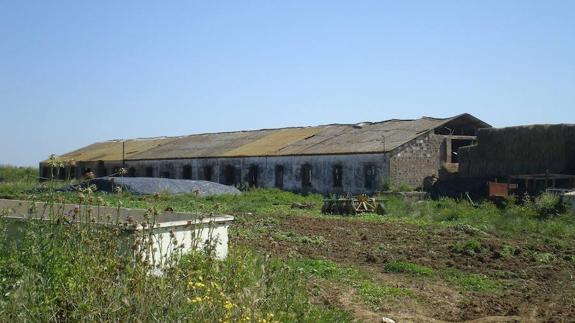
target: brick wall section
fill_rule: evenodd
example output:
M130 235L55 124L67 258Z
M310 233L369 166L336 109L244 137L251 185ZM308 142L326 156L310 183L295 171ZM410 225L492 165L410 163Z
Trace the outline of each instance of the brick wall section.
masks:
M445 155L445 146L443 136L428 133L417 138L398 148L391 153L389 172L389 178L394 185L400 185L405 184L414 187L421 187L425 177L433 175L438 175Z

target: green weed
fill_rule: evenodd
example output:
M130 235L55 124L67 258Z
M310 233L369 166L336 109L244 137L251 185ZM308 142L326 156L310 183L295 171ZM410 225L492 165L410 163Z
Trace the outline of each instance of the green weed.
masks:
M329 280L334 281L352 286L358 293L362 300L372 307L376 308L383 299L401 297L413 297L414 293L408 289L389 286L381 282L375 280L367 274L352 267L340 265L328 260L321 260L304 259L291 261L291 265L303 274Z
M516 251L514 247L510 245L503 245L500 253L503 258L508 258L514 256Z
M478 240L474 239L470 239L465 241L454 244L451 249L455 252L468 255L473 256L481 252L482 248L481 242Z
M466 291L470 291L490 293L495 293L501 291L501 286L497 283L493 281L486 275L472 274L465 273L454 269L448 269L443 271L439 274L441 278L450 282L460 289Z
M384 271L392 273L407 273L416 276L433 276L433 269L425 266L418 265L413 263L397 261L389 261L384 266Z
M305 244L321 245L325 244L325 238L321 236L310 237L292 232L283 232L279 231L271 236L276 240L281 241L287 241Z
M217 260L203 253L195 252L174 260L161 277L150 274L151 267L136 256L129 256L131 251L145 245L138 241L146 236L135 239L123 238L122 230L117 227L96 227L87 220L76 225L66 224L63 214L49 214L50 222L31 222L15 227L13 222L0 218L0 321L147 321L151 320L172 321L199 321L210 322L225 321L248 322L332 322L336 316L343 322L352 321L349 313L323 306L311 304L307 290L307 280L303 278L298 270L278 260L259 256L248 250L234 247L224 261ZM92 193L83 197L85 202L104 195ZM122 195L113 195L118 199L127 198ZM173 197L159 197L168 201Z
M384 285L377 284L368 281L364 281L357 287L359 294L365 302L373 308L377 309L381 303L382 300L387 298L410 297L414 297L414 293L409 289L393 287Z
M547 264L554 262L556 258L552 253L542 252L534 252L533 255L533 259L537 262Z

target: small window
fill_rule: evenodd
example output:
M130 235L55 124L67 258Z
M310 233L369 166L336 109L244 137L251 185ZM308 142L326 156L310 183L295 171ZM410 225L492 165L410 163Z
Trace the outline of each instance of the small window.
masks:
M154 175L154 171L153 167L146 167L145 170L146 177L153 177Z
M251 166L250 166L248 174L248 183L249 187L257 187L258 185L258 167L257 165L253 165Z
M212 181L213 173L213 167L211 166L204 166L203 170L204 180L208 181Z
M303 164L301 168L301 177L302 187L307 188L311 187L312 185L312 169L311 165L307 164Z
M66 179L66 168L62 167L58 168L58 179L62 179L62 180Z
M275 167L275 187L279 188L283 188L284 183L284 167L280 165L279 165Z
M137 173L136 175L136 171L135 167L130 167L128 170L128 177L136 177Z
M337 188L341 188L343 185L343 170L341 165L337 165L333 166L332 174L333 180L333 187Z
M192 166L190 165L185 165L183 168L183 173L182 175L183 179L192 179Z
M235 185L236 183L236 171L235 167L231 165L227 165L224 170L224 177L225 181L224 184L227 185Z
M376 176L376 169L374 165L366 165L364 169L365 184L365 188L368 189L373 189L375 188Z
M82 176L85 178L90 179L95 177L96 175L92 169L93 168L88 167L87 169L86 167L82 173Z
M49 179L51 179L51 168L49 167L43 167L42 170L42 176L44 180Z
M108 175L108 172L103 161L98 161L97 169L96 172L96 176L99 177L103 177Z

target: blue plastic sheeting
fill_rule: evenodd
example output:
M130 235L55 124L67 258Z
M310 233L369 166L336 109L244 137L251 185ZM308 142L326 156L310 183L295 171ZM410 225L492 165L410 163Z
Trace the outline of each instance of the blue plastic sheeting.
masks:
M134 194L143 195L166 192L172 194L179 194L194 193L201 197L228 194L236 195L242 193L235 187L207 181L158 178L136 177L103 177L90 180L90 181L81 185L83 187L94 184L98 191L109 192L114 192L115 187L121 187L123 191ZM65 189L68 190L76 190L75 186Z

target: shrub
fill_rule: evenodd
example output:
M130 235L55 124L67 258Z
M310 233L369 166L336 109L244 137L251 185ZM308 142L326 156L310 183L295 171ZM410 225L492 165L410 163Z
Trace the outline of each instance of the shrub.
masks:
M539 218L546 218L553 217L565 212L565 208L562 202L560 197L557 195L546 193L544 193L536 197L534 201L533 206Z
M513 246L505 244L505 245L502 246L500 253L503 258L507 258L511 257L515 255L516 250Z
M533 260L536 260L534 261L546 264L553 263L551 262L555 261L555 257L552 253L542 252L534 252L533 255Z
M470 239L465 241L454 244L451 249L456 252L469 255L472 256L476 254L481 252L482 247L481 242L475 239Z

